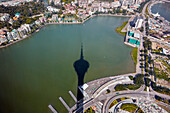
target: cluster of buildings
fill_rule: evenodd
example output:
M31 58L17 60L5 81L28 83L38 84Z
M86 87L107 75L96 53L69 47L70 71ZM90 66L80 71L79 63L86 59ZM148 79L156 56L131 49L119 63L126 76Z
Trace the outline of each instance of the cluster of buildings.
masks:
M129 43L127 44L133 47L139 47L140 43L140 37L141 39L140 33L133 31L128 31L126 37L126 43Z
M169 70L170 66L170 61L168 57L167 56L163 56L158 54L151 54L152 59L154 60L154 64L156 75L160 75L158 77L154 78L151 79L157 83L157 85L168 88L170 88L170 82L166 80L168 79L166 78L170 78L170 74ZM168 55L170 55L170 49L168 47L164 46L161 44L155 43L157 42L152 42L152 51L156 51L163 54Z
M31 32L31 29L29 24L22 24L24 25L20 25L22 26L17 29L13 29L10 33L7 29L0 29L0 45L10 43L14 41L21 39L19 38L24 38L28 35L27 34Z
M130 46L135 47L139 47L141 38L142 38L141 32L140 31L142 27L143 21L144 21L142 17L141 16L137 16L133 18L133 21L129 22L130 26L128 26L126 35L125 42L124 43Z
M0 5L9 6L16 6L22 4L20 3L30 2L34 0L11 0L13 1L1 2Z
M41 17L33 23L31 24L22 24L18 29L14 29L11 31L9 31L9 30L5 28L1 28L0 31L0 45L7 44L8 42L8 44L20 39L25 38L31 33L35 30L37 30L34 28L38 28L41 24L46 22L48 20L44 17Z
M21 14L20 13L16 13L13 18L10 18L10 15L7 13L0 13L0 21L5 22L7 22L11 24L11 25L16 21L17 21Z
M162 54L169 55L170 55L170 51L169 47L165 46L162 44L160 44L156 42L152 41L152 51L154 52L158 52ZM154 56L153 55L153 57L154 57Z
M88 7L85 9L78 9L76 5L74 4L70 5L72 4L68 4L63 6L64 8L64 10L58 9L54 7L50 6L47 7L48 11L48 15L52 15L52 18L47 16L46 16L50 22L53 21L51 22L66 23L70 22L73 23L77 23L82 22L88 17L92 16L93 12L92 13L89 7ZM60 14L51 14L53 13L62 13Z
M155 38L163 40L168 43L170 43L170 23L168 21L160 19L156 17L158 19L153 18L149 18L148 21L149 30L151 34L149 35Z
M75 1L71 1L70 4L73 5L73 6L78 4L78 6L82 8L86 8L90 7L90 10L93 12L97 12L95 11L102 12L106 12L111 11L114 9L112 8L122 7L120 8L125 9L130 12L133 12L134 8L135 10L140 7L140 3L144 2L146 0L115 0L112 2L105 2L90 0L73 0ZM53 1L55 5L61 5L62 3L62 5L66 4L64 2L60 0L49 0L49 4L51 4L52 1Z
M134 8L139 6L140 3L145 2L145 0L114 0L114 2L99 2L92 0L75 0L70 2L73 4L77 4L81 7L88 7L90 3L91 6L94 2L96 2L95 5L99 6L97 7L102 6L107 8L114 7L122 6L125 7L130 6L130 8ZM58 0L49 0L49 4L50 3L53 1L55 5L62 4L63 4L64 1Z
M64 3L60 0L53 0L54 4L63 4L61 5L65 8L64 10L55 8L56 7L48 6L47 5L47 10L51 13L52 13L52 16L48 17L50 16L46 13L45 12L45 16L43 19L41 18L35 21L34 23L38 25L44 22L50 22L66 23L70 22L75 23L83 22L84 21L91 16L96 12L106 12L106 13L113 10L113 8L122 7L122 9L132 10L133 8L137 8L141 5L138 5L142 2L144 2L144 0L114 0L114 2L102 2L91 0L77 0L73 1L69 4L66 4ZM10 18L10 15L6 13L1 13L0 16L0 21L2 21L10 23L12 25L15 21L19 20L18 19L21 15L20 13L16 13L14 17ZM5 34L1 33L1 42L0 44L2 44L7 41L5 39L10 42L14 39L14 40L17 39L18 35L14 36L15 35L10 35L11 33L15 33L15 29L12 30L12 31L8 33L9 35L3 35ZM34 0L14 0L12 1L4 2L0 3L0 5L9 6L15 6L25 2L29 2ZM30 32L29 26L26 24L24 24L17 29L20 35L20 37L22 37L29 32ZM53 14L54 13L58 13L61 12L63 13L61 15L57 14ZM51 0L50 0L49 3L53 1ZM78 5L80 8L77 7L77 3ZM140 24L141 22L139 21L138 23ZM9 37L14 37L12 38L7 38ZM1 31L4 31L2 28ZM141 25L136 25L139 26Z
M170 42L170 22L169 22L159 15L158 13L154 14L153 15L150 11L150 15L148 17L148 30L150 34L149 38L152 42L152 52L151 56L154 62L153 61L156 74L157 77L152 77L154 78L153 81L155 81L158 86L160 86L164 87L169 88L170 82L166 79L170 77L169 69L170 61L168 57L166 56L170 55L170 50L169 46Z
M151 76L151 80L157 83L156 84L156 85L161 86L167 88L170 88L170 87L169 87L170 83L168 78L170 77L169 69L170 61L168 56L170 55L170 22L169 22L159 15L158 13L154 14L150 11L152 4L151 5L148 9L149 15L147 15L147 26L148 38L152 43L152 49L150 53L149 54L151 57L153 61L154 71L155 71L154 76Z
M0 13L0 21L8 21L10 19L10 15L7 13Z

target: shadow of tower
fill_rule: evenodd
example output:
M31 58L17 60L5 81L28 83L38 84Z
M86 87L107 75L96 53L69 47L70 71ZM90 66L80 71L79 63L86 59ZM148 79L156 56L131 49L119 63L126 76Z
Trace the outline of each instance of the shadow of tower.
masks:
M83 45L81 45L81 52L80 59L76 61L75 61L73 65L77 74L78 80L77 95L78 104L77 102L77 107L78 109L79 105L81 105L83 101L83 96L84 98L83 94L84 93L80 91L79 87L83 85L84 83L84 78L85 74L87 71L89 67L89 65L88 61L84 60L83 51Z

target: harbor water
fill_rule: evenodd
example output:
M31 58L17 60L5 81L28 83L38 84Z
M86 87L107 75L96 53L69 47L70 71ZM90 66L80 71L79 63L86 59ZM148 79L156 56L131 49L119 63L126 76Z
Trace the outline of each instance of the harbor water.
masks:
M61 95L68 105L71 106L75 104L68 92L71 90L76 96L77 92L77 76L73 66L73 63L80 58L81 46L81 42L83 45L83 51L84 59L89 62L89 67L88 71L85 76L84 82L86 82L100 78L120 74L134 72L135 70L135 66L131 56L130 55L132 48L128 46L123 43L124 37L115 32L116 27L121 26L121 24L130 18L120 17L99 16L90 19L83 24L67 25L49 25L44 27L38 32L34 34L30 37L26 39L15 44L9 46L5 48L0 49L0 113L52 113L48 107L49 104L53 105L59 113L67 113L67 111L58 99Z

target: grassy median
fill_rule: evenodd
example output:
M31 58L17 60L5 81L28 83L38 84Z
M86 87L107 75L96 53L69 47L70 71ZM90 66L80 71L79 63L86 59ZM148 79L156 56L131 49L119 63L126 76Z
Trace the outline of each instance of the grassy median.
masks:
M131 55L135 63L136 66L137 62L137 56L138 48L136 47L134 48L133 49L131 53Z
M137 105L129 103L130 104L122 104L122 107L121 105L120 109L133 113L139 108L139 109L137 113L144 113Z
M116 28L116 32L124 36L126 35L126 32L121 32L121 30L125 27L128 22L128 21L124 22L123 22L122 26Z

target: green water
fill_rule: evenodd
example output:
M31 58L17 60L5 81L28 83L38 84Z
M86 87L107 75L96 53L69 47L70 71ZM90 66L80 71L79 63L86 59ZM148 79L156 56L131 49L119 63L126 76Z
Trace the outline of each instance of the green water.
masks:
M57 97L62 96L71 107L75 103L67 91L71 90L75 95L77 88L77 76L75 70L74 72L73 63L80 58L81 41L83 43L85 60L87 60L90 64L88 71L85 76L85 82L93 80L99 78L119 74L125 73L134 72L134 64L130 55L132 48L127 46L123 44L124 37L118 34L114 31L116 27L120 26L123 22L128 20L128 18L102 16L98 17L94 17L83 24L75 25L50 25L46 26L29 38L8 47L0 50L0 113L51 113L47 106L51 104L56 108L58 112L62 113L66 113L67 111L63 106Z

